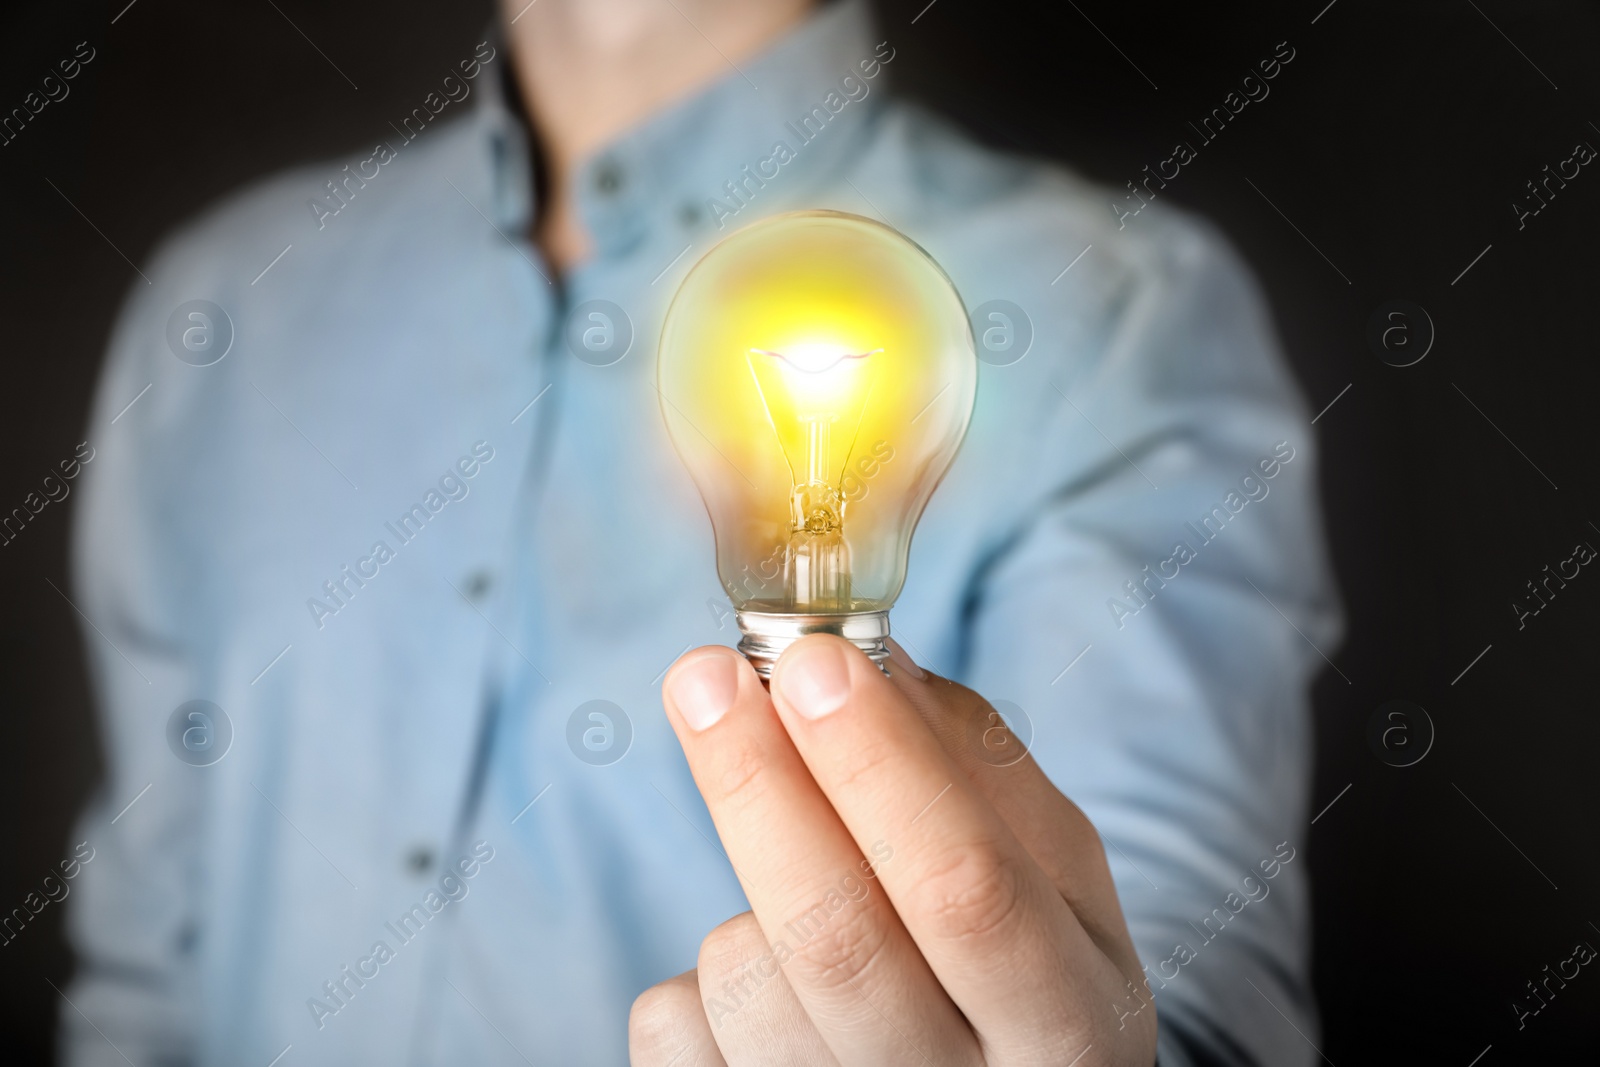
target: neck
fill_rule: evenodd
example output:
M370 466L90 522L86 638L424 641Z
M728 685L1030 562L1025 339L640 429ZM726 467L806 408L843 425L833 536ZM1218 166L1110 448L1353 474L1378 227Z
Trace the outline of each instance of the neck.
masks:
M549 261L562 272L591 255L591 240L577 215L574 182L577 169L604 145L669 104L722 77L778 39L806 16L812 0L537 0L501 0L518 86L543 156L547 181L532 237Z

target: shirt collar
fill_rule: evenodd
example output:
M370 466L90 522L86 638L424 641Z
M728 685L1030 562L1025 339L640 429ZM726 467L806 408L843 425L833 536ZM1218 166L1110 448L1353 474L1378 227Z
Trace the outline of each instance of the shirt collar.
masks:
M820 6L804 23L760 54L728 70L726 75L627 131L580 166L576 177L579 214L595 241L598 259L622 254L662 229L674 229L688 236L730 228L754 216L798 205L854 155L879 109L888 75L874 46L874 28L864 0L839 0ZM499 77L491 80L479 104L490 147L495 207L501 226L524 232L533 212L532 167L528 137L521 111L507 95L516 91L507 54ZM785 146L790 158L780 164L779 144Z

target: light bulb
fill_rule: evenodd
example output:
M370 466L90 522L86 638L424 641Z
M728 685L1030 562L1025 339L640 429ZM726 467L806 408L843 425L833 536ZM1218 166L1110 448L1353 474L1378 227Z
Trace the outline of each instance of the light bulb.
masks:
M951 281L926 252L895 230L862 217L830 211L804 211L772 217L737 231L712 248L688 273L666 313L658 359L658 388L669 433L704 500L712 522L718 573L743 633L739 648L765 677L786 645L811 632L831 632L849 639L881 665L887 655L888 611L903 587L913 529L956 452L972 415L978 367L967 313Z

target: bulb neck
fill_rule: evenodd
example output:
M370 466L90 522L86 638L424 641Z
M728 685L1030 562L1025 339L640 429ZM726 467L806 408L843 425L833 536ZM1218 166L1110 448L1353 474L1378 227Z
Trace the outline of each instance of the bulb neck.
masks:
M743 636L738 647L762 678L769 678L778 659L786 648L807 635L818 633L830 633L843 638L857 647L882 669L889 656L886 641L890 634L889 611L874 611L843 614L796 614L741 611L734 613Z

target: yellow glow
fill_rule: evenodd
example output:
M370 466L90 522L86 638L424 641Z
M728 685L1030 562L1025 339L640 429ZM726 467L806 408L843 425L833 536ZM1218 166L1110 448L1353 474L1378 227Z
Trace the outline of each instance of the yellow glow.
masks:
M705 256L687 276L667 314L658 366L664 413L675 444L704 496L716 531L719 575L736 605L795 611L853 611L885 609L899 592L912 529L965 431L975 393L976 365L965 310L947 277L920 248L889 228L859 217L830 212L803 212L766 220L730 236ZM797 586L796 557L810 585Z
M746 358L768 421L790 467L791 480L796 487L811 481L837 482L841 477L869 405L875 364L867 364L868 353L850 354L841 345L799 345L787 354L753 349ZM823 447L817 440L819 433L829 445Z

